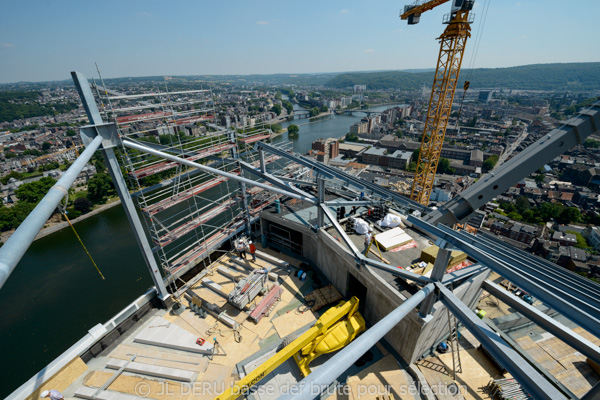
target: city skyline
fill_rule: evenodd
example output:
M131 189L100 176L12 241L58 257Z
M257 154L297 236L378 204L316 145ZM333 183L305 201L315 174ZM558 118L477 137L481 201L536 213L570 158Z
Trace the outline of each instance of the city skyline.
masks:
M375 6L360 1L316 3L241 2L205 5L185 0L169 7L155 1L144 2L138 0L119 3L106 1L101 10L91 3L64 1L32 4L6 3L0 29L0 82L68 80L70 70L78 70L90 76L97 76L94 63L98 63L104 78L167 75L220 75L333 73L347 71L434 69L439 47L436 39L443 31L442 16L449 12L450 4L445 4L422 15L420 25L409 26L398 17L404 2L382 1ZM472 36L466 50L463 68L496 68L541 63L591 62L600 61L597 53L590 51L594 17L600 9L600 4L589 0L578 2L579 9L587 11L566 22L560 30L555 27L564 20L564 2L539 0L527 2L514 1L494 2L481 0L476 3ZM476 40L481 31L480 45Z

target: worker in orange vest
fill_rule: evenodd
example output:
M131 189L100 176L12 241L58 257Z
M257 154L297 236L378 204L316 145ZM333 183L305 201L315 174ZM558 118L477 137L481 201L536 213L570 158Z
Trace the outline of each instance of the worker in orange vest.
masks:
M251 240L250 242L249 240L249 251L252 257L254 263L255 261L256 263L256 257L255 253L256 251L256 247Z

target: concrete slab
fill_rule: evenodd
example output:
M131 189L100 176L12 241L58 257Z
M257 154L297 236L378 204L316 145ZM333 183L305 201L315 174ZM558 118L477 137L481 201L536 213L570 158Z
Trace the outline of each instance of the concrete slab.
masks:
M161 317L155 317L151 323L135 337L134 341L150 345L203 354L212 354L213 345L208 341L201 346L196 343L197 336L167 321Z
M139 374L180 381L188 382L192 382L195 375L194 371L189 371L181 369L152 365L139 362L130 362L123 360L115 359L111 359L107 362L106 367L112 369L119 369L125 366L124 371Z

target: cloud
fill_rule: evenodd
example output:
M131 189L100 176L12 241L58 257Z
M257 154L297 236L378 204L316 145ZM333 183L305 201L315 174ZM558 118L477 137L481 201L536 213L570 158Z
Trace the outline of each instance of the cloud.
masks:
M342 9L340 12L340 14L344 14L349 13L349 10L347 9Z
M0 46L3 47L7 48L14 47L14 44L10 43L0 42Z
M265 21L257 21L256 24L259 25L264 26L269 24L269 22Z
M365 48L364 53L373 53L376 51L373 49L366 49Z

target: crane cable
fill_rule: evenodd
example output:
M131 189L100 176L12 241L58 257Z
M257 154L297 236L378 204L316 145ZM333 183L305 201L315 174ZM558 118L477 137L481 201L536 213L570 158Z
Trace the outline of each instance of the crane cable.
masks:
M105 278L100 270L89 252L82 241L80 237L76 231L73 224L71 222L67 216L66 207L66 203L68 199L68 195L65 198L65 205L61 204L59 206L59 210L68 223L69 225L72 229L79 242L90 259L95 268L103 280L105 280Z

